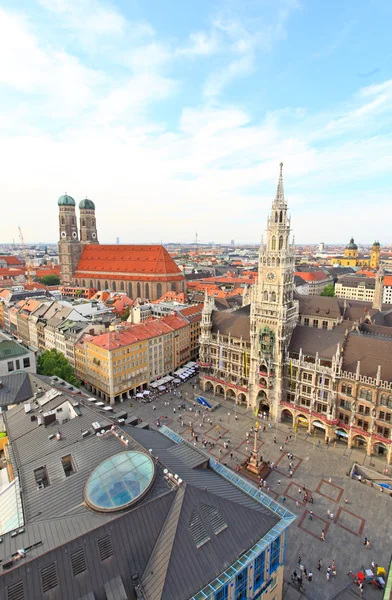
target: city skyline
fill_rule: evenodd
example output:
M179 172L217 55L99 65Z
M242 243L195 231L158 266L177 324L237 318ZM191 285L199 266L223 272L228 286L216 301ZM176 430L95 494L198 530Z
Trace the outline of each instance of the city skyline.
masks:
M275 190L280 160L284 162L285 191L291 208L293 231L302 244L317 244L323 236L328 244L343 244L353 235L358 243L389 242L389 223L377 216L389 209L392 83L387 25L392 9L386 2L375 9L370 1L359 7L351 1L324 4L291 0L271 2L201 2L182 13L178 2L134 4L119 1L107 3L86 0L75 6L61 0L26 0L16 9L8 0L0 10L2 55L8 58L0 67L2 180L6 206L0 221L0 238L11 243L20 224L27 242L58 239L57 198L66 191L78 202L86 195L96 202L100 241L114 243L117 236L125 243L193 241L196 227L203 238L225 244L233 237L238 245L258 243Z

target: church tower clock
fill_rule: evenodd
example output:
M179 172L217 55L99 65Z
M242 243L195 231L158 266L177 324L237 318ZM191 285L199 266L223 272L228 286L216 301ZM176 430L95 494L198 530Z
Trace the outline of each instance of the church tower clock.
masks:
M251 348L249 378L249 402L254 411L268 412L275 421L280 419L280 403L282 391L283 363L290 339L298 318L298 302L293 299L294 288L295 246L293 241L290 245L290 218L287 212L287 205L284 194L282 169L284 164L281 163L277 191L268 220L266 244L261 243L259 254L258 277L257 284L253 287L251 302Z

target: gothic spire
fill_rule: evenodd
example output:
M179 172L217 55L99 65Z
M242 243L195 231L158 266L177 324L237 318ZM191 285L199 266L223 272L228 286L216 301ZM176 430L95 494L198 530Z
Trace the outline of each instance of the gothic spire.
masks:
M277 189L276 195L274 203L276 205L281 205L286 206L286 203L284 195L283 178L282 169L283 171L283 162L281 162L280 165L280 171Z

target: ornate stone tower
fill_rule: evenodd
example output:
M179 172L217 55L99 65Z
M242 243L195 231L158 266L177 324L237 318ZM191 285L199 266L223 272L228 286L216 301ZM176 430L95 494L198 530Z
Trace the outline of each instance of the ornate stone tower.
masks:
M82 245L86 244L99 243L97 233L95 213L95 206L94 202L86 198L79 203L80 215L80 240Z
M274 420L280 420L280 403L282 391L283 364L290 339L298 318L298 302L293 299L294 285L295 251L294 241L290 245L290 219L287 213L287 205L284 194L282 171L283 163L281 163L277 190L268 223L266 244L261 243L259 255L258 280L252 291L251 312L250 324L251 328L251 351L249 377L249 403L253 410L269 412Z
M60 235L59 244L60 280L63 285L72 285L74 273L78 264L81 252L81 246L78 237L78 232L75 209L75 202L73 198L66 194L59 198L58 202L59 210L59 229Z
M373 309L381 310L382 306L383 290L384 280L384 270L381 265L378 270L376 275L375 288L374 297L372 305Z
M370 266L371 268L376 270L379 268L380 260L380 251L381 251L380 247L380 243L377 241L375 241L372 247L371 251Z
M211 333L212 323L212 312L214 308L214 298L208 296L207 288L205 291L204 305L202 310L201 331L199 342L200 343L199 364L202 368L207 368L211 365L210 356Z

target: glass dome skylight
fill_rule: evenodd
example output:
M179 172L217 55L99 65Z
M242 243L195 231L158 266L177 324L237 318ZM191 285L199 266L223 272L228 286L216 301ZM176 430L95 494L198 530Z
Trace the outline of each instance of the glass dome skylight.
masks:
M85 487L85 501L90 508L99 511L108 512L121 510L128 507L146 493L154 480L154 463L150 457L140 452L129 451L117 454L101 463L90 476Z

